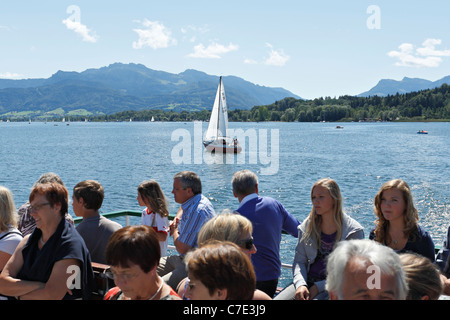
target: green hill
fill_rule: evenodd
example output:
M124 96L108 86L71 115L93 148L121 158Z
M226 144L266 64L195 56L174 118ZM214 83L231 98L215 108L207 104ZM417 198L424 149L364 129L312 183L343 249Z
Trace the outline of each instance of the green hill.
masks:
M150 69L140 64L126 64L116 63L109 66L96 69L89 69L80 73L59 71L48 79L0 80L0 115L26 112L33 117L51 114L52 110L61 108L67 113L79 110L86 114L111 114L123 111L157 109L179 111L190 111L211 110L217 88L219 77L194 70L187 70L179 74L174 74ZM231 76L224 76L223 80L225 85L229 109L250 109L256 105L267 104L288 97L300 98L283 88L272 88L256 85L242 79Z

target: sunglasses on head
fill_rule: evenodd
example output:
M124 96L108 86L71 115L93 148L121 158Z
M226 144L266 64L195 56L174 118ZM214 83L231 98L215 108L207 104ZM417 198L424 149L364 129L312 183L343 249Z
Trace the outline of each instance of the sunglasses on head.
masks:
M253 248L254 242L253 237L250 238L242 240L239 240L237 244L238 244L244 248L248 250L251 250Z

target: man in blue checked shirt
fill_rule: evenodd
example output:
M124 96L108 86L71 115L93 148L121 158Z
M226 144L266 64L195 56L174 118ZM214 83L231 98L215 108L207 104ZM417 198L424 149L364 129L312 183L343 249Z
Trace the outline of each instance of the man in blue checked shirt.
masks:
M161 258L157 271L170 286L176 290L178 283L188 275L184 263L184 255L190 250L197 247L197 235L203 225L216 214L211 203L206 197L202 195L202 186L201 181L198 175L191 171L182 171L174 175L173 188L174 200L181 205L175 218L170 225L170 234L173 238L173 242L178 254Z

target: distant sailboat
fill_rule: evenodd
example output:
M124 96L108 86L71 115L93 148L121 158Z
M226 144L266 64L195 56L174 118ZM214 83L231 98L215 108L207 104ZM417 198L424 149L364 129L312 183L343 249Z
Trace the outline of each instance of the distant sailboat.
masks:
M227 107L224 86L223 87L222 77L220 77L219 85L217 91L207 132L203 143L207 151L225 153L239 153L243 149L240 147L236 138L232 139L227 136L228 126L228 120Z

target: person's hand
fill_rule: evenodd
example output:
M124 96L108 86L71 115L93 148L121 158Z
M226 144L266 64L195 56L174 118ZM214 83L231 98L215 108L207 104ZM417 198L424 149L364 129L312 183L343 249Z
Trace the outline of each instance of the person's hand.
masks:
M314 285L309 288L309 292L310 296L309 299L313 299L318 295L319 291L318 287L315 285Z
M180 219L176 217L176 218L173 219L169 226L170 236L172 236L175 230L176 229L178 228L178 224Z
M297 288L294 298L296 300L309 300L310 293L307 287L305 286L299 286L301 287Z

